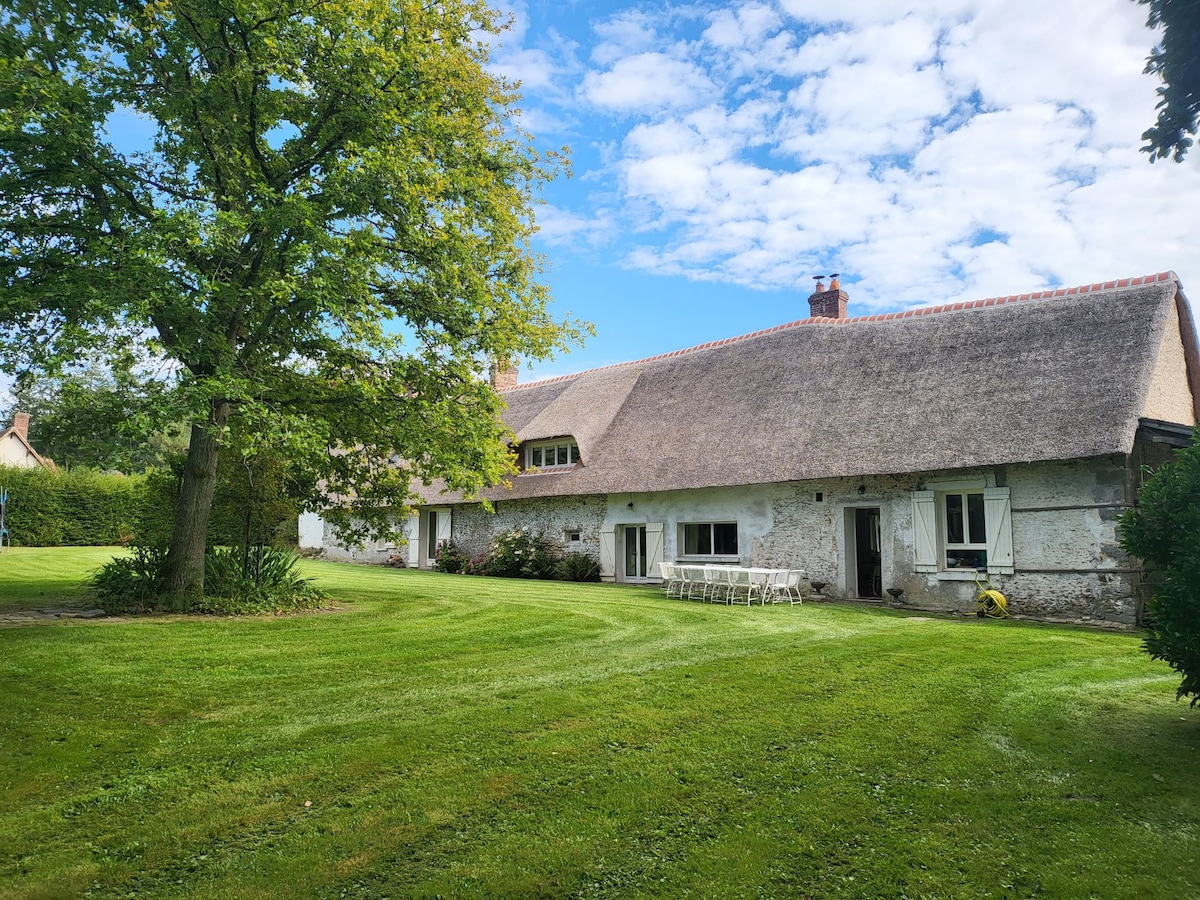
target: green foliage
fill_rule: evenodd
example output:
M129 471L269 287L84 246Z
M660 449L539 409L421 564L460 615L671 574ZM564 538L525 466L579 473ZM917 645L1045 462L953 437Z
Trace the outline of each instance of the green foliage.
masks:
M497 399L484 377L491 360L545 358L578 342L589 327L551 317L539 259L530 249L535 191L560 165L554 154L540 154L512 116L514 88L487 68L488 43L503 27L498 16L478 0L372 0L315 4L302 0L180 0L166 4L12 0L0 18L0 368L18 375L55 374L79 358L162 361L175 373L170 408L192 427L181 502L183 524L206 524L211 507L206 491L230 427L241 420L242 452L253 458L269 447L303 470L312 505L334 506L330 521L352 537L389 532L392 513L410 501L410 482L443 479L449 489L471 495L513 471ZM204 528L179 527L171 547L173 589L197 591ZM113 145L113 115L138 117L155 130L153 142L134 151Z
M207 594L187 610L196 613L231 615L271 612L279 613L322 607L326 602L326 595L311 585L297 570L297 554L272 548L258 547L215 547L208 550L205 557ZM164 598L166 550L152 547L137 547L128 555L116 558L99 569L91 578L90 585L97 604L109 614L135 614L175 609Z
M510 578L553 579L558 577L558 566L562 556L561 546L543 533L533 533L519 528L500 533L494 540L491 548L484 558L480 569L476 574Z
M17 410L31 415L29 438L38 453L64 467L83 467L132 473L166 465L187 451L183 429L171 419L181 413L172 406L169 383L146 373L113 369L95 363L73 367L56 377L39 377L27 372L12 389L14 401L0 417L7 422Z
M435 555L434 570L442 573L458 574L466 572L470 561L468 556L453 540L449 540L439 546Z
M90 586L97 605L110 614L144 613L158 609L159 599L163 593L163 564L165 560L165 551L154 547L138 546L128 555L116 557L96 571L90 579Z
M577 582L598 582L600 578L600 570L599 563L591 555L580 552L570 552L564 554L559 566L558 576L563 580Z
M1159 111L1155 125L1141 135L1148 143L1140 149L1150 155L1150 162L1169 156L1180 163L1193 143L1192 138L1185 136L1197 134L1197 117L1200 112L1200 5L1192 0L1134 0L1150 8L1147 25L1151 29L1162 27L1162 43L1151 50L1144 73L1158 75L1164 85L1156 89L1160 99L1156 107Z
M1164 660L1184 678L1177 691L1177 698L1191 695L1193 707L1200 701L1200 442L1194 442L1151 475L1142 486L1137 505L1122 516L1122 545L1126 551L1144 561L1152 595L1147 604L1148 626L1145 648L1154 658Z
M0 484L9 488L6 521L14 546L94 546L127 544L136 534L144 505L145 489L143 480L138 477L104 474L85 469L48 471L40 468L16 468L0 467Z
M322 607L326 602L326 595L312 586L299 572L297 566L299 556L291 552L263 546L245 547L214 547L207 551L205 559L206 573L205 577L206 593L203 599L192 608L196 612L228 615L269 612L281 613Z

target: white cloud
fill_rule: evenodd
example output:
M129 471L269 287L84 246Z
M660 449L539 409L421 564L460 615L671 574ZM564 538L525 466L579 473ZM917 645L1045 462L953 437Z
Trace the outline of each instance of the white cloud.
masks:
M605 72L589 72L582 81L581 96L589 102L608 111L632 114L695 108L714 92L714 85L700 68L687 61L674 59L662 53L653 52L639 54L618 60Z
M807 289L812 270L840 269L855 289L855 305L891 307L999 294L1155 272L1194 256L1178 223L1200 190L1198 162L1150 165L1138 151L1141 132L1153 122L1154 81L1140 72L1154 36L1144 29L1144 10L1126 0L934 0L918 5L898 0L778 0L628 10L597 24L574 94L586 105L573 107L585 129L589 106L604 113L608 124L600 164L583 178L604 196L602 217L590 209L560 209L559 233L611 241L629 267L705 281Z

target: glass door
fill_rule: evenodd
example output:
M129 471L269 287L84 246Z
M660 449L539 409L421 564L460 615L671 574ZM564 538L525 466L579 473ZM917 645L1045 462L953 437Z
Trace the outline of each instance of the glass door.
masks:
M624 543L624 581L644 581L647 576L647 530L645 525L628 525L623 527Z

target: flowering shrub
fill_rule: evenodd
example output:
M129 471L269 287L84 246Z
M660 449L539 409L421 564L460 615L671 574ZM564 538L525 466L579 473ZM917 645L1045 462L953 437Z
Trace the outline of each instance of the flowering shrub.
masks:
M517 528L497 535L490 550L481 562L482 574L500 577L546 579L558 578L558 565L562 557L561 546L544 534L536 534Z
M452 573L461 573L466 572L471 561L454 540L447 540L438 547L434 559L434 569L439 572Z

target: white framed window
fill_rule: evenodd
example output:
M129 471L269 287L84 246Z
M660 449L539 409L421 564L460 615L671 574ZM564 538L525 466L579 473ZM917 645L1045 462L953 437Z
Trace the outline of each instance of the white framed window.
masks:
M987 569L987 542L984 493L980 491L946 492L940 495L942 519L944 532L943 549L941 564L946 568Z
M684 556L738 556L738 531L736 522L710 522L708 523L685 523L681 525L682 537L681 545Z
M1014 566L1009 494L1008 487L988 487L972 484L947 484L938 489L913 492L914 533L914 559L916 571L931 573L962 571L968 573L984 570L993 574L1014 574Z
M575 441L568 439L560 439L553 441L545 441L533 442L526 444L525 457L525 469L540 469L569 466L581 460L578 445Z

